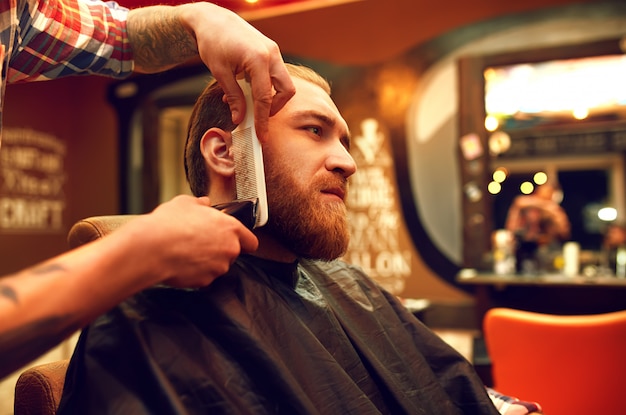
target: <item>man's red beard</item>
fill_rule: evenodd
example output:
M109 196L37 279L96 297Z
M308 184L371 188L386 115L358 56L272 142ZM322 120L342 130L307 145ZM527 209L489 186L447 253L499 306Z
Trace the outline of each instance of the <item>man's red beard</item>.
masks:
M267 192L269 208L269 218L265 231L269 232L286 247L300 257L329 261L338 258L346 252L349 242L349 231L345 204L322 193L323 190L338 188L347 189L346 179L340 173L329 173L327 178L314 180L306 189L300 188L293 178L295 173L273 162L270 166L266 165Z

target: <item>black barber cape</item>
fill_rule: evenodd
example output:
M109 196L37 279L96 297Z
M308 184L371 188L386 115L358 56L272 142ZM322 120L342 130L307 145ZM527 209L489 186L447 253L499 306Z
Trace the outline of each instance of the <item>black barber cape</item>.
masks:
M467 361L422 324L391 295L383 290L359 269L338 261L328 263L301 260L296 264L283 264L243 255L227 273L205 289L190 290L156 287L136 295L100 318L83 331L68 372L59 414L158 414L339 414L497 414L481 382Z

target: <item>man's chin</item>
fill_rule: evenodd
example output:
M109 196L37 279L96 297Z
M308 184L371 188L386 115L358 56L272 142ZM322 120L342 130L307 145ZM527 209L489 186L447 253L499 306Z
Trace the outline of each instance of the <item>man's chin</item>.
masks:
M322 197L309 197L301 203L289 203L293 201L270 205L270 221L266 227L269 232L287 248L300 257L316 260L331 261L341 257L346 252L349 239L349 233L347 223L347 209L342 199L334 195L330 196L322 195ZM288 197L281 193L280 198ZM297 198L296 194L291 196Z
M349 234L342 229L329 229L322 235L307 243L302 256L311 259L326 261L331 261L339 258L347 252L349 241Z

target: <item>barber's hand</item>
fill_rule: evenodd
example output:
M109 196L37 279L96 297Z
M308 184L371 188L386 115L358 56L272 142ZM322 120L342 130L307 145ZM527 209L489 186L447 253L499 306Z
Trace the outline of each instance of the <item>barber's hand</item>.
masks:
M186 5L181 16L194 33L197 41L199 55L225 92L225 97L231 109L233 122L239 125L245 114L245 102L243 94L236 80L237 75L243 73L250 79L255 106L254 112L257 134L262 142L266 139L269 117L277 112L295 93L295 88L286 68L278 46L275 42L265 36L235 13L210 3L194 3Z
M156 238L157 247L151 260L157 261L158 272L163 275L162 283L177 287L199 287L209 285L214 279L227 272L231 265L242 252L251 252L257 249L258 241L255 235L236 219L211 207L208 197L197 198L183 195L161 205L144 218L152 222L151 237Z

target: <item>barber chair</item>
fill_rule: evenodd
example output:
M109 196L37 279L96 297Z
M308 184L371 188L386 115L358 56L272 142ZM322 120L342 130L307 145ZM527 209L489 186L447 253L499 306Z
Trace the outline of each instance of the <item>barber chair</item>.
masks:
M551 315L506 308L492 308L486 314L482 324L487 348L492 364L494 388L502 393L522 399L539 402L547 415L595 414L615 414L624 412L623 392L624 386L623 376L626 371L626 310L602 314L588 315Z
M14 412L15 415L55 415L62 394L66 371L70 360L68 359L48 363L32 367L22 372L16 383L15 391Z
M34 366L21 373L17 381L15 389L14 415L55 415L61 398L69 359ZM70 230L68 237L68 243L71 249L100 238L110 233L132 219L136 215L113 215L111 216L100 216L88 218L77 222Z

